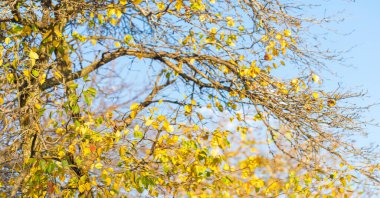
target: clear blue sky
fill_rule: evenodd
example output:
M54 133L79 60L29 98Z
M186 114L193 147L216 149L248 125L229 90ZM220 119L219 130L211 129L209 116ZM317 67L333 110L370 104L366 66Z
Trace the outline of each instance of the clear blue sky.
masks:
M354 2L347 3L343 1L332 0L330 4L328 9L344 10L343 16L345 20L335 28L343 33L354 31L350 35L346 36L334 36L333 41L329 44L332 48L345 49L355 46L346 56L351 57L347 62L353 66L351 68L339 67L334 68L334 72L337 70L339 77L333 81L340 82L342 86L350 88L356 88L358 87L368 91L369 98L366 98L358 102L362 104L380 103L380 0L358 0ZM380 128L368 126L367 128L370 135L360 143L365 143L373 142L380 145ZM380 123L380 105L375 107L368 113L368 117L376 120Z

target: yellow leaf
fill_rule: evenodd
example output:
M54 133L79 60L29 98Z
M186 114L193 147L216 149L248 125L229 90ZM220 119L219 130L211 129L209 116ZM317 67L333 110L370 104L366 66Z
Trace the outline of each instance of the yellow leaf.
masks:
M46 74L43 74L39 76L39 82L41 85L45 82L46 78Z
M154 122L153 121L152 126L154 129L158 129L159 127L159 123L158 122Z
M114 45L115 47L119 48L121 46L120 42L115 42Z
M150 126L153 122L153 120L151 119L147 119L145 122L146 127L147 126Z
M35 103L35 105L34 105L36 109L41 109L42 107L39 103Z
M292 79L290 83L293 87L294 86L298 85L299 81L296 77L295 79Z
M132 0L132 3L136 5L140 4L142 1L143 0Z
M134 130L135 131L139 131L139 127L140 129L139 125L135 125Z
M6 77L9 82L13 82L14 78L14 75L12 73L8 73L6 76Z
M180 11L181 7L182 9L183 4L182 0L177 0L176 3L175 7L177 11Z
M130 116L132 119L136 117L137 112L136 111L132 111L130 115Z
M91 183L86 183L85 185L85 189L88 191L91 190Z
M115 133L115 137L120 138L121 137L121 133L122 132L118 131Z
M317 92L313 92L312 94L313 98L317 99L318 97L319 99L319 94Z
M166 131L170 133L174 131L174 127L170 125L166 128Z
M210 33L212 34L216 34L217 30L217 28L213 27L212 29L211 27Z
M54 71L54 76L57 78L62 78L63 77L62 74L56 71L55 73Z
M54 29L54 33L55 33L57 37L62 37L62 33L61 32L59 26L55 26Z
M123 13L119 10L116 10L116 15L118 19L120 19Z
M56 131L56 133L60 135L64 133L65 131L65 129L61 128L57 128Z
M110 186L112 181L111 178L107 177L105 180L107 186Z
M58 155L61 159L62 158L66 155L64 151L59 151Z
M346 178L348 182L350 182L352 177L352 175L347 175Z
M163 123L164 130L165 129L168 133L169 131L169 133L174 131L174 127L170 125L170 123L166 121Z
M30 71L25 69L24 68L23 72L26 77L30 77Z
M269 40L269 37L266 35L265 35L260 39L264 42L265 42Z
M126 5L127 1L128 0L120 0L120 4L122 5Z
M282 39L282 35L278 33L277 33L275 37L278 41L279 40Z
M262 115L259 113L255 115L253 119L255 121L262 120Z
M128 44L132 39L132 36L130 35L126 35L124 38L124 42Z
M185 105L185 107L184 108L187 113L190 113L192 111L192 107L189 105Z
M230 168L228 164L227 163L223 165L223 170L224 170L228 171Z
M104 166L100 163L96 163L98 164L95 164L95 168L100 169L104 168L102 167Z
M119 155L121 156L125 156L125 154L127 150L125 146L123 146L119 148Z
M97 41L95 39L91 39L91 43L94 47L96 45Z
M82 192L80 193L84 192L86 187L84 186L86 185L79 185L79 189L78 187L79 191L80 192Z
M313 82L318 83L319 83L320 79L319 76L318 76L315 74L313 74L312 77Z
M111 24L115 26L116 26L117 22L118 21L114 18L111 18L110 21Z
M57 48L59 45L60 44L59 41L55 40L53 42L53 46Z
M8 38L4 38L6 39L4 40L6 45L8 45L10 43L11 39L7 37Z
M162 104L163 103L163 99L160 99L158 103L158 104Z
M30 58L35 60L40 58L39 57L39 56L36 52L30 51L29 56Z
M136 110L139 106L139 104L137 103L133 103L130 107L131 112L132 111Z
M164 10L165 8L165 4L161 2L157 3L157 6L160 11Z
M74 145L70 145L69 148L69 152L73 154L76 152L76 147Z
M234 21L232 17L226 17L227 22L227 26L232 27L235 25Z
M291 36L291 31L289 29L285 29L287 30L284 30L284 36L289 37Z
M83 151L82 151L85 156L89 155L91 152L92 151L88 148L84 148Z
M60 175L59 178L59 180L63 181L61 182L65 181L66 178L65 175Z
M346 181L344 177L340 177L340 181L343 187L347 186L346 185Z
M115 9L111 8L112 9L108 9L107 14L108 17L110 17L115 14Z
M336 101L334 99L330 99L327 101L327 105L330 107L332 107L336 105Z
M102 153L103 149L102 148L98 148L97 150L97 154L100 156Z

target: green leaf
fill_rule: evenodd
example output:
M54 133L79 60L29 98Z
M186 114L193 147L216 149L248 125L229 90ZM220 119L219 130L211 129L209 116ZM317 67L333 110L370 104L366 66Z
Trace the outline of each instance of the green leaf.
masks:
M143 132L139 131L136 131L133 133L135 138L141 139L143 136Z
M76 105L72 106L71 110L72 108L72 113L77 114L80 112L80 109L78 105Z
M67 86L71 89L76 89L78 86L79 85L75 83L71 83Z
M98 91L94 88L90 87L88 90L89 93L93 96L95 96L97 92Z
M39 71L35 70L31 70L33 71L31 72L34 77L38 77L39 75Z

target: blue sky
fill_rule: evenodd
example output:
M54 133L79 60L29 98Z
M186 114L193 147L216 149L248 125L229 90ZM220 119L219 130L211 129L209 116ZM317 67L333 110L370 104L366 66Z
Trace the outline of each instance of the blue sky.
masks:
M380 48L380 1L376 0L360 0L355 2L335 1L336 0L329 2L329 9L345 10L344 11L343 15L345 19L342 23L336 26L336 29L343 33L352 32L352 33L346 36L334 36L331 43L327 44L333 48L342 49L346 49L355 46L347 55L349 58L347 62L353 67L337 67L333 69L340 75L332 80L341 84L342 86L354 89L359 89L361 88L368 91L368 97L358 102L362 104L369 104L377 102L380 102ZM368 126L369 136L360 142L366 144L370 142L373 142L380 145L380 128ZM380 105L375 107L368 112L367 116L380 122Z

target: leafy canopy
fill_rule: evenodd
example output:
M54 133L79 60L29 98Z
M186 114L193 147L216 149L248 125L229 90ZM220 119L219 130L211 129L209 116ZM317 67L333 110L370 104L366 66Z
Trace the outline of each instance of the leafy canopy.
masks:
M366 109L344 103L349 99L362 94L339 91L330 92L321 88L322 80L317 74L327 67L324 63L339 60L338 56L310 46L309 25L322 23L328 19L307 18L306 12L308 7L284 0L240 0L236 1L218 0L75 0L5 0L0 2L0 193L5 197L23 196L27 197L56 196L63 197L86 196L109 197L147 195L154 196L227 197L280 197L347 197L360 193L362 186L357 183L363 181L373 184L378 182L377 167L371 160L375 156L369 150L356 148L350 141L351 134L361 134L363 123L359 113ZM293 76L294 71L300 75Z

